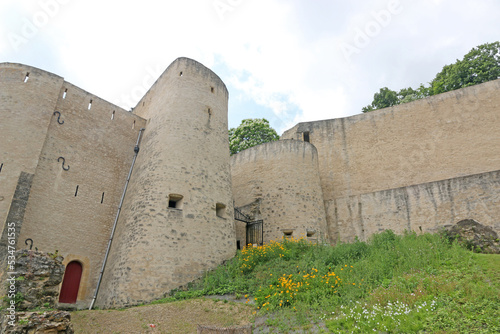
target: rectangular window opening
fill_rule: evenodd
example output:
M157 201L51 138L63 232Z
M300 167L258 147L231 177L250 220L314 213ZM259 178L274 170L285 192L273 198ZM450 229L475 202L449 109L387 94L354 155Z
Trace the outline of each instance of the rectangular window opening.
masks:
M214 87L211 87L211 93L214 93Z
M183 196L178 194L170 194L168 198L168 206L169 208L182 209L182 202Z
M66 90L63 92L63 94L62 98L65 99L67 94L68 89L64 89Z
M104 194L105 194L103 191L101 199L101 203L102 205L104 198Z
M316 232L317 231L313 231L309 230L305 232L308 234L306 234L308 238L310 238L314 236Z
M241 250L241 245L240 240L237 240L237 241L236 245L238 250Z
M25 77L24 82L25 83L29 80L29 76L30 74L31 73L27 72Z
M92 100L91 98L88 106L88 110L90 110L92 106Z
M283 230L283 234L284 238L291 238L293 234L293 230Z
M79 185L76 186L75 195L74 196L76 197L78 193L79 187Z
M303 140L306 142L310 142L310 137L309 132L304 132L303 135Z
M226 218L226 205L225 205L221 203L216 203L216 216L222 218Z

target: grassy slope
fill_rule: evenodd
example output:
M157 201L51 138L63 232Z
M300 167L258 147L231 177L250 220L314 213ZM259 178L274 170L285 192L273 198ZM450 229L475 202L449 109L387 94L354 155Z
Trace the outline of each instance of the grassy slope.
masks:
M74 316L77 333L115 332L148 332L147 323L157 323L155 331L165 333L195 332L196 323L215 324L220 326L243 324L252 319L254 312L262 316L270 315L267 324L274 332L285 333L294 329L308 330L320 322L332 332L360 332L376 331L398 333L500 333L499 313L500 297L500 255L474 254L436 235L415 235L396 236L390 230L373 237L368 243L358 242L333 247L313 244L300 240L273 243L257 248L250 248L238 253L233 260L211 272L188 291L179 291L154 305L118 311L77 312ZM203 295L230 294L246 298L248 306L198 299ZM226 306L218 315L209 319L211 305ZM106 314L108 319L118 319L128 331L113 326L117 321L105 322ZM121 317L120 312L130 312Z
M178 292L173 296L180 299L209 294L233 293L248 296L248 300L256 303L260 314L274 313L268 324L275 327L276 332L286 332L296 328L307 328L316 322L324 322L332 332L364 332L373 330L395 332L500 332L498 317L500 300L499 271L499 255L477 255L437 235L428 234L397 236L389 230L373 237L368 243L360 242L339 245L335 247L310 244L303 240L287 241L244 250L230 263L208 274L202 282L187 292Z

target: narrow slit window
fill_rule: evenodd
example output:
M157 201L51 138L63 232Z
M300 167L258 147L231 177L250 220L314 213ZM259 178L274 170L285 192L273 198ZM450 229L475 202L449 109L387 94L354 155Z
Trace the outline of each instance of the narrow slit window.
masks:
M310 136L309 132L304 132L303 135L303 140L306 142L310 142Z
M114 109L111 115L111 120L114 120L115 113Z
M76 186L75 195L74 196L76 197L78 193L79 187L79 185Z
M183 73L182 70L179 74L179 76L183 76Z
M143 100L142 106L146 105L145 104L145 102Z
M101 199L101 203L102 205L104 198L104 194L105 194L103 191Z
M216 216L222 218L226 218L226 205L225 205L221 203L216 203Z
M132 129L135 129L135 125L136 121L134 120L132 124Z
M211 93L214 93L214 87L211 87Z
M240 240L237 240L237 249L240 250L241 249L241 245Z
M0 165L0 172L1 172L4 164L2 162Z
M24 83L26 83L29 79L29 77L30 73L28 72L27 71L25 78L24 79Z
M66 98L68 89L64 89L66 90L63 92L63 94L62 98L65 99Z
M168 198L168 206L169 208L182 209L182 202L183 196L178 194L170 194Z
M92 106L92 102L93 102L91 98L88 106L88 110L90 110Z

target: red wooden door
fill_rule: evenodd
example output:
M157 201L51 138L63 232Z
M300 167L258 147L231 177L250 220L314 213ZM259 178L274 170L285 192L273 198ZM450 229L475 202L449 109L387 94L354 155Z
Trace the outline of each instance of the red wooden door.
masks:
M82 265L76 261L71 261L66 267L63 281L60 293L59 300L60 303L76 303L81 278L82 270Z

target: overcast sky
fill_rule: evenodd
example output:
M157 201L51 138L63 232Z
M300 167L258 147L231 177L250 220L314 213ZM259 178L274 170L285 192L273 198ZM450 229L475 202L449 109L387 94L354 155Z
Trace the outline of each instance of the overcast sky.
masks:
M348 1L342 0L178 0L174 1L36 0L0 0L0 61L28 64L56 74L87 91L129 110L140 98L169 64L180 56L192 58L204 64L220 76L229 89L229 127L235 127L245 118L266 118L279 133L299 122L344 117L360 113L362 107L372 102L374 92L386 86L394 90L429 82L443 66L454 62L477 45L500 40L500 0L459 1L455 0L371 0Z

